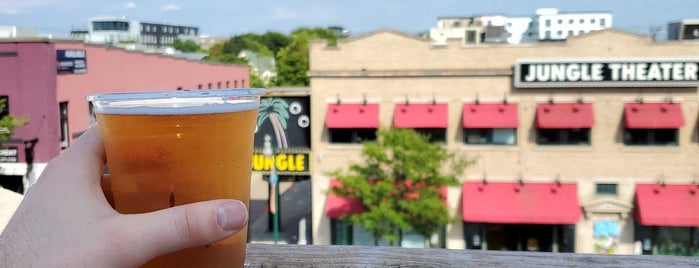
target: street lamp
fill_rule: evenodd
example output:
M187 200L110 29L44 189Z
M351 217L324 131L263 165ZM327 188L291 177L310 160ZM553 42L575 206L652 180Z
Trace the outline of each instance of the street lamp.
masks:
M279 190L278 177L276 169L275 156L275 152L272 146L271 139L270 135L265 135L264 138L263 150L263 154L265 158L272 157L272 166L270 171L269 184L273 186L272 189L273 192L270 196L270 211L273 215L273 235L274 243L277 244L279 240L279 214L277 210L279 209Z

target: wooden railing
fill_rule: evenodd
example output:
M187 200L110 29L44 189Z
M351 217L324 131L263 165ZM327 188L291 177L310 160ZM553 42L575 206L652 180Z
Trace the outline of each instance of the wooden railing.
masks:
M462 250L432 249L411 249L395 247L339 246L310 246L249 244L247 250L246 267L261 267L265 268L284 267L631 267L635 268L648 267L699 267L699 257L654 256L644 255L608 255L561 253L546 253L503 251Z

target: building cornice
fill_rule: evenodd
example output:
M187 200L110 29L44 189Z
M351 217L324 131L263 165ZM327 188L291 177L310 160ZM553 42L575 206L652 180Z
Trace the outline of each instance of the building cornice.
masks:
M477 77L500 76L512 76L514 71L510 68L504 69L446 69L424 70L361 70L353 71L347 70L335 71L331 70L325 71L321 70L317 71L312 70L308 72L308 76L317 78L320 77L330 78L335 77Z

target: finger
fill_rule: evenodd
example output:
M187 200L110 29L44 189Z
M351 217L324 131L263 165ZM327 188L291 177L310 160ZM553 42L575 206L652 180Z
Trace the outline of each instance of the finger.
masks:
M102 176L101 185L102 191L107 201L111 207L114 207L114 200L113 193L111 188L111 184L110 177L107 173Z
M71 147L58 157L55 161L62 162L63 165L74 167L68 170L72 173L70 177L77 179L88 180L92 183L99 184L95 177L101 175L103 166L105 162L105 157L104 148L99 128L95 125L93 125L82 134Z
M69 154L77 160L91 161L91 163L97 164L101 168L105 161L104 147L99 127L96 125L92 125L81 135L65 153Z
M150 213L127 215L124 224L131 227L138 242L128 249L136 256L141 255L145 260L182 249L197 246L207 245L221 240L235 233L247 224L248 213L244 204L236 200L212 200L174 207Z

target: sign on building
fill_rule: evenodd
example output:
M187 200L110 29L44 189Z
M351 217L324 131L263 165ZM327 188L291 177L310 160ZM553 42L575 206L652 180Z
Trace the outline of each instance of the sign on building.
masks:
M669 87L686 87L699 85L699 59L630 59L626 60L522 60L517 62L515 66L514 81L515 87L521 88L544 87L654 87L658 86Z
M87 73L87 69L86 50L57 50L57 68L58 74L82 74Z
M273 162L279 175L310 175L309 165L310 161L309 154L311 149L310 140L310 98L306 96L270 96L261 98L261 100L254 140L253 171L269 172ZM268 156L263 155L266 139L274 154L274 161Z
M7 147L9 148L4 148L0 149L0 163L17 163L18 161L18 148L16 147Z

